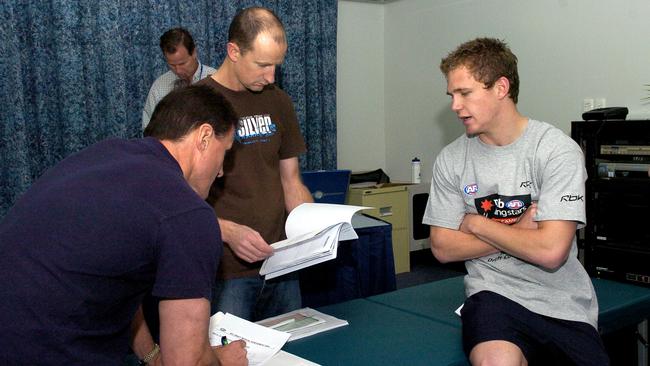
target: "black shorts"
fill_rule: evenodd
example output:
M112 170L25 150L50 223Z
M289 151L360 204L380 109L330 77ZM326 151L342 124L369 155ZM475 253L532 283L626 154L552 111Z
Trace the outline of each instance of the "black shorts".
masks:
M601 339L597 331L589 324L582 322L563 320L540 315L532 312L515 302L494 292L482 291L469 297L461 310L463 327L463 346L467 356L478 343L494 340L504 340L519 346L530 365L579 365L592 366L609 365L609 360Z

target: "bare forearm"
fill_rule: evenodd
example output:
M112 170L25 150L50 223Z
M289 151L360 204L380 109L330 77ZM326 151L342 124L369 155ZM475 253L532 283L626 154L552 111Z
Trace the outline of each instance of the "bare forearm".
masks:
M435 257L442 263L467 260L480 257L498 252L499 250L493 246L481 240L474 235L469 234L456 230L435 227L431 227L430 233L431 249Z
M143 359L146 355L154 349L155 345L153 338L145 321L141 304L134 317L131 327L131 346L134 353L139 359Z
M279 166L280 172L280 176L284 197L286 212L291 212L294 208L303 203L314 202L311 194L307 188L303 183L300 175L299 162L297 157L280 160Z
M218 365L218 361L208 342L208 329L210 309L209 300L202 298L195 299L162 300L159 305L160 321L160 347L164 364Z
M556 221L540 222L537 229L522 228L515 225L505 225L476 215L467 226L471 233L502 251L528 262L550 269L556 268L566 260L575 233L576 223L568 221Z
M229 220L218 218L218 221L220 228L222 239L223 241L227 243L231 242L235 240L235 227L237 224Z
M265 259L273 253L273 250L257 231L247 226L238 224L228 220L218 219L221 229L222 239L239 258L251 263Z
M313 198L311 194L304 184L300 183L301 184L295 184L293 188L288 188L284 190L285 200L285 205L287 212L290 212L296 207L303 203L313 202Z
M210 346L205 346L201 354L193 357L189 364L200 366L216 366L221 365L216 357L214 352ZM175 365L182 361L177 361L179 358L175 355L171 355L167 352L163 352L161 347L162 356L159 363L154 366Z

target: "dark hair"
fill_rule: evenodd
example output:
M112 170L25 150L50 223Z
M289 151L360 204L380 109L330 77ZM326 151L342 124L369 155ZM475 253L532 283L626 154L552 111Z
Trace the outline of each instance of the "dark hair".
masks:
M476 38L476 39L463 43L455 50L442 59L440 66L441 70L447 77L451 71L463 66L466 67L475 79L483 83L486 88L491 88L498 79L503 76L508 79L510 84L509 95L513 102L517 104L519 89L519 78L517 68L517 58L508 47L506 43L500 40L492 38Z
M258 34L265 32L269 32L273 37L276 43L281 44L286 43L285 31L281 21L273 11L269 9L261 7L249 7L238 12L233 19L230 25L228 35L228 41L237 44L241 52L244 53L252 49L254 41Z
M216 136L223 136L238 125L238 119L230 103L219 93L207 85L193 85L173 90L160 101L155 108L150 122L144 130L144 136L150 136L162 140L176 141L181 139L200 125L204 123L211 124Z
M180 27L170 29L163 34L160 38L160 47L163 53L172 54L176 52L179 45L183 45L187 50L190 55L194 52L195 46L194 40L189 32L185 29Z

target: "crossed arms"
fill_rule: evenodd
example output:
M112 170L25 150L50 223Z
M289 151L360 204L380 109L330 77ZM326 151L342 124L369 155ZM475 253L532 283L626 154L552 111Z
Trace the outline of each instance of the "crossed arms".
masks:
M565 262L569 254L577 226L575 221L554 220L537 222L532 220L538 208L534 203L524 213L514 225L508 225L497 222L476 214L466 214L458 230L448 229L431 225L430 232L431 250L436 258L441 262L462 261L496 253L502 251L520 259L551 270L558 268Z

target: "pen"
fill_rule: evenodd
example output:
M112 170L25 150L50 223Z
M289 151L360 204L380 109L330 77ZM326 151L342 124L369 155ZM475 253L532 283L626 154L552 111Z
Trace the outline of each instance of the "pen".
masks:
M222 346L224 346L230 343L229 342L229 341L225 335L221 337L221 342Z

